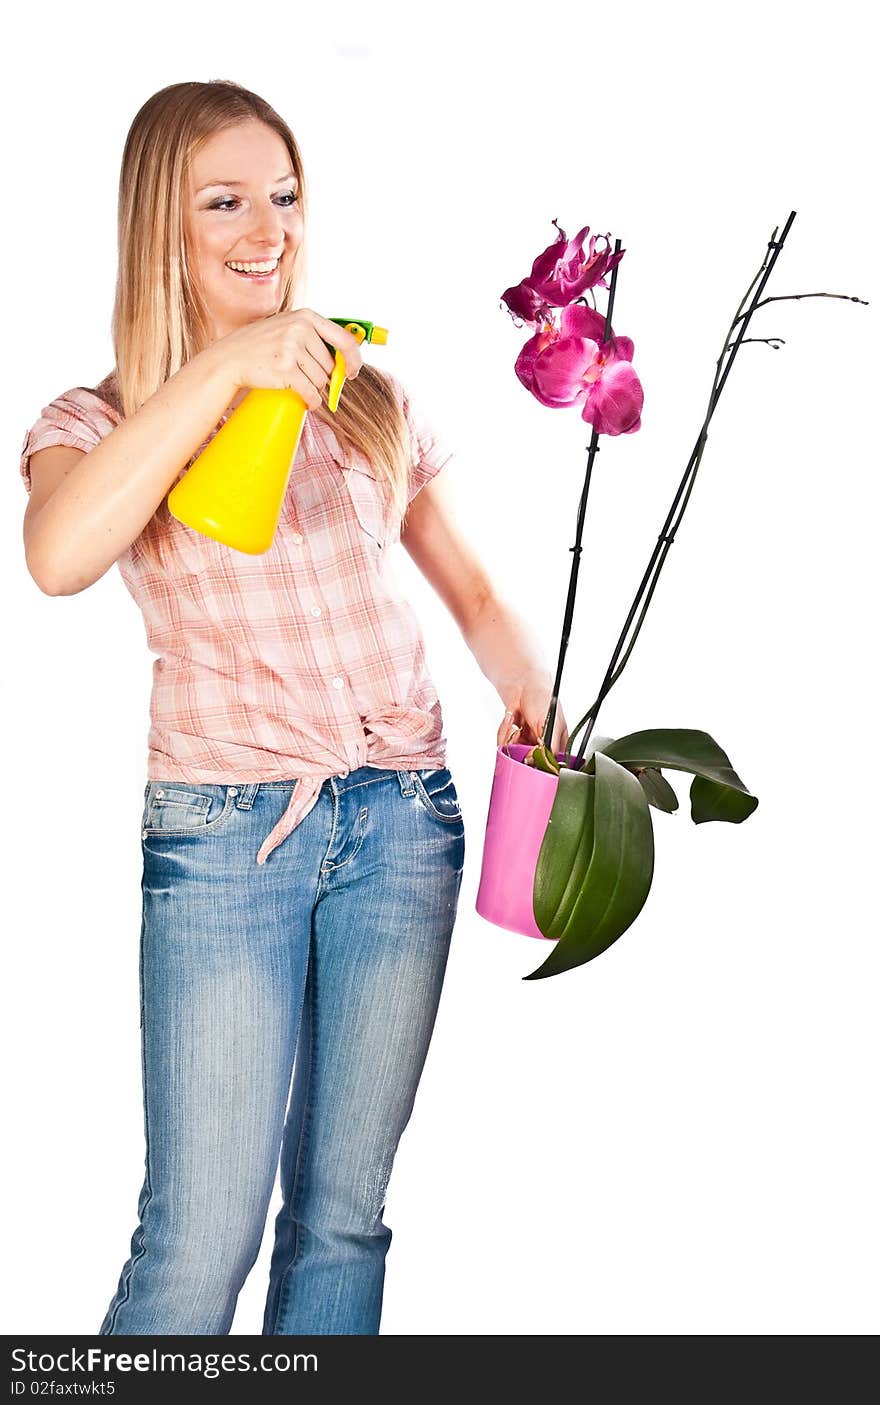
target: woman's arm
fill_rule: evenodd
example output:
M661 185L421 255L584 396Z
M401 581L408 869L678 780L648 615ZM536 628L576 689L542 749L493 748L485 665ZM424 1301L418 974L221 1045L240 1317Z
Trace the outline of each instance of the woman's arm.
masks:
M40 588L49 595L77 594L102 576L142 531L187 461L212 430L238 390L226 359L211 346L190 360L133 415L123 421L90 452L54 447L36 452L31 459L31 490L24 522L24 538L28 569Z
M485 677L493 684L507 710L498 730L497 741L500 746L514 739L529 744L539 742L552 691L553 677L546 667L539 644L520 617L498 596L482 563L458 526L442 479L438 476L421 488L410 505L401 534L401 543L452 614ZM554 752L564 750L569 736L561 706L557 704L552 743Z

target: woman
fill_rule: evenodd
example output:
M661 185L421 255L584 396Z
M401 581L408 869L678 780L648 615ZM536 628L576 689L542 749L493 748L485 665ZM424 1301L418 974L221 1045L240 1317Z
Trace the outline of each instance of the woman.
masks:
M262 99L233 83L172 84L145 102L128 133L120 176L119 274L113 324L116 369L95 388L75 387L48 405L25 439L21 471L29 491L24 538L29 570L46 594L79 593L116 563L143 613L154 666L142 839L144 866L140 971L146 1170L130 1252L100 1334L227 1334L241 1288L260 1248L280 1153L283 1206L278 1216L263 1334L377 1334L391 1231L381 1219L394 1155L411 1113L435 1019L456 912L464 857L464 822L445 754L440 703L426 669L420 627L386 568L389 547L399 539L447 605L506 708L497 741L539 739L553 681L456 526L435 477L448 457L396 378L363 363L356 339L327 318L294 304L304 255L305 187L299 151L288 126ZM164 497L250 387L295 388L310 406L273 546L261 557L236 552L181 525L168 511ZM335 416L322 403L334 360L325 342L342 351L349 375ZM568 740L560 710L553 745Z

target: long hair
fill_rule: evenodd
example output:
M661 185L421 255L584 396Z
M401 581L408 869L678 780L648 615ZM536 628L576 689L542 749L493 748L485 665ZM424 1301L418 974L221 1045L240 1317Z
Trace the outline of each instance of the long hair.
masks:
M127 134L120 171L118 209L118 269L112 325L118 407L124 418L136 412L164 382L210 342L208 312L187 258L185 207L190 161L201 144L221 129L256 118L275 131L287 147L297 180L304 225L303 239L282 289L278 311L293 310L305 273L307 194L301 155L291 129L264 99L230 80L174 83L156 92L138 111ZM382 372L364 362L357 378L347 381L335 415L322 406L311 412L330 425L343 447L362 453L388 484L391 502L401 518L404 511L410 454L408 426L392 385Z

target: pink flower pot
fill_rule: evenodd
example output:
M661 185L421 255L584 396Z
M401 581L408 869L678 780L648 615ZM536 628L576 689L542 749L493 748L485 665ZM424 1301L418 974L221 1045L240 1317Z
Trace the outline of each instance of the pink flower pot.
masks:
M514 932L543 939L544 935L535 921L533 906L534 877L538 857L555 797L559 777L523 764L523 757L533 748L525 744L498 746L486 828L480 881L475 905L478 913L488 921ZM558 751L554 758L575 764L574 758Z

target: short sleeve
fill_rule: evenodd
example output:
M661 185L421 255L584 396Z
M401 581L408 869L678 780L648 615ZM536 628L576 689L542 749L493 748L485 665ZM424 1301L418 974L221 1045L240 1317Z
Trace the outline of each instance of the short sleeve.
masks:
M411 396L396 377L391 377L409 429L411 450L411 459L407 497L408 505L422 488L453 458L453 451L437 430L419 400Z
M119 418L110 406L91 390L83 387L76 387L62 394L42 409L39 417L27 432L21 452L20 471L26 490L31 492L30 459L32 454L44 448L59 445L67 445L89 453L119 422Z

